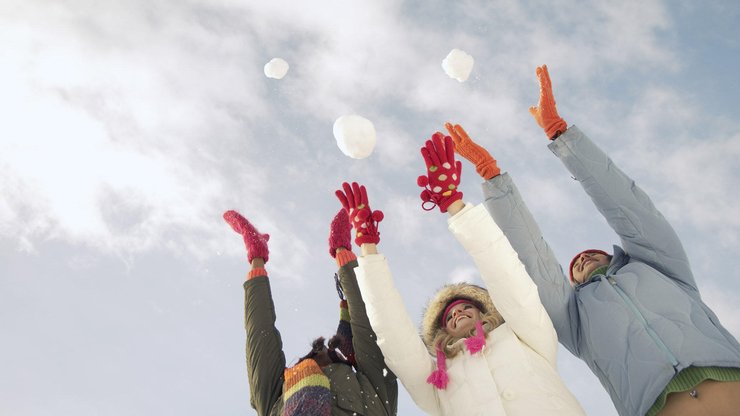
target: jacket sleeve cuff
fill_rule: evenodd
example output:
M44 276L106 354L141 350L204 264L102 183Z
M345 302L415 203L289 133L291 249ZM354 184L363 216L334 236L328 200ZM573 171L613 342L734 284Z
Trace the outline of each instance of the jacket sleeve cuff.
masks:
M250 280L256 277L258 277L263 276L267 278L268 274L265 268L261 267L257 268L251 269L247 276L246 280Z
M356 259L357 258L355 254L350 250L340 250L342 251L337 251L335 259L337 263L338 266L341 267L345 265L351 261Z

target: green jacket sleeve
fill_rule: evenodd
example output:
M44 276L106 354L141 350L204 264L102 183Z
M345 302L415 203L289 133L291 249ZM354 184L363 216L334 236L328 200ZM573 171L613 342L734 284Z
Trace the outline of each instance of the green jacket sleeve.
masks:
M358 265L357 260L352 260L341 266L338 272L341 285L348 303L355 356L358 371L364 374L370 381L376 390L379 397L385 404L388 414L396 414L398 394L396 376L385 366L384 357L376 342L377 337L370 324L367 316L365 304L359 288L354 270Z
M258 416L280 414L282 410L282 396L284 379L285 361L280 334L275 326L276 317L269 282L267 276L258 276L244 282L245 298L246 359L250 391L250 400L252 407L256 409Z

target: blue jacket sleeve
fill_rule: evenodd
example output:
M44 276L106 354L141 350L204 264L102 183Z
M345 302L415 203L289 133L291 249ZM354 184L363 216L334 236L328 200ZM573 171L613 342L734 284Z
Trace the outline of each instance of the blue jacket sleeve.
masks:
M537 287L540 298L553 323L561 343L572 353L577 355L577 326L573 324L578 322L578 318L575 303L574 291L549 245L543 237L540 229L521 197L509 174L503 173L483 183L484 202L487 210L509 241Z
M642 189L613 163L611 159L575 126L571 126L568 130L549 145L554 154L558 156L573 176L578 180L613 230L619 235L624 249L631 259L643 262L660 271L670 278L696 291L696 284L684 249L676 233Z

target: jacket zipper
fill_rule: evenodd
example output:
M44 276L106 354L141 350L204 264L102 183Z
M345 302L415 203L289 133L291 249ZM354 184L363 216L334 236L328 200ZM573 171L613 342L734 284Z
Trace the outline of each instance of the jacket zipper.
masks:
M668 358L674 368L678 366L678 361L659 336L649 325L647 321L628 296L618 285L614 277L608 276L607 279L634 314L640 321L648 334Z

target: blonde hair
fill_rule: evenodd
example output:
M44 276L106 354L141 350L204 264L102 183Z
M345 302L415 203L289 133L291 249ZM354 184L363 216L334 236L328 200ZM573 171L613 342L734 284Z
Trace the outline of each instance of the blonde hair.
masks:
M433 340L433 347L441 346L444 353L447 358L451 358L457 355L463 348L463 343L454 344L459 340L475 335L475 326L470 329L470 331L462 336L454 336L448 333L445 327L440 326ZM476 302L470 302L480 310L481 314L481 321L486 334L492 331L500 325L505 322L504 318L495 307L492 311L483 312Z

